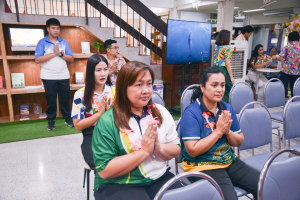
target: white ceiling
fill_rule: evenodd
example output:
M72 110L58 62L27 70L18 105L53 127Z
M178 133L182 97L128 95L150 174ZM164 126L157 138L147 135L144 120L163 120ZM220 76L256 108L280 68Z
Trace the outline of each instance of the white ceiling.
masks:
M235 4L235 7L239 7L240 8L234 10L240 10L251 10L260 8L263 4L263 0L234 0ZM276 0L277 2L270 5L270 6L264 8L267 10L271 10L289 8L300 7L300 0ZM218 5L216 0L207 0L204 2L216 2L213 4L201 6L198 9L198 11L194 8L192 7L191 2L189 8L186 3L186 7L179 10L188 11L201 12L208 13L217 13L217 11ZM264 12L262 11L258 12L244 13L242 13L246 15L249 14L258 14ZM196 2L197 0L193 1Z

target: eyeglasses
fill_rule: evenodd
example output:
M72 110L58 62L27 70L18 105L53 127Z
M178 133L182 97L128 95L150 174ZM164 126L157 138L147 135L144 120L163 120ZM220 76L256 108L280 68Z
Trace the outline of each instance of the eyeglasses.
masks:
M109 48L112 49L119 49L119 47L115 47L113 48Z

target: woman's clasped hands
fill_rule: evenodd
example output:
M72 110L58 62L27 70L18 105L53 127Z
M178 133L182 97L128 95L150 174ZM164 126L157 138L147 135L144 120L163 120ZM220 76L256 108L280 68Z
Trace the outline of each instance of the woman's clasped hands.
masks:
M160 145L158 137L157 126L158 125L154 123L150 123L148 127L143 135L141 142L141 149L142 149L149 155L153 153L157 153L160 152Z
M232 123L231 114L229 111L225 110L226 111L223 111L221 115L219 115L218 121L216 125L216 129L217 131L220 135L221 136L225 134L225 135L229 134L230 128Z

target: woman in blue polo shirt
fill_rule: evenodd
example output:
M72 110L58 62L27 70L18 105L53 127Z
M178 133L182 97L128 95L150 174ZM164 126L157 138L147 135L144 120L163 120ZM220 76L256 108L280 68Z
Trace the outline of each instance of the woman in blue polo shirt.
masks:
M244 140L244 137L240 129L236 115L231 105L222 101L225 89L225 77L223 72L219 69L215 67L208 67L200 74L200 87L195 90L191 99L192 103L185 110L181 119L181 129L182 139L184 143L183 150L183 161L182 163L184 171L200 171L207 174L215 179L220 186L224 195L225 199L230 200L238 199L233 186L239 187L254 195L256 198L259 174L248 166L235 155L231 147L240 147ZM193 182L197 180L196 178L189 179Z

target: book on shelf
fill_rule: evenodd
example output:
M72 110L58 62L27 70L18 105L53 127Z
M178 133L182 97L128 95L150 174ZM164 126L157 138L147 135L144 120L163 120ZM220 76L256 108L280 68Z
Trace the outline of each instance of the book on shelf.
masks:
M20 107L20 120L28 120L29 118L29 104L21 104Z
M3 87L3 78L4 77L0 76L0 89L4 88Z
M91 54L90 49L90 42L81 42L81 45L82 53L87 54Z
M84 73L82 72L75 72L75 83L78 84L84 84Z
M33 103L33 114L37 115L41 115L42 113L42 104L40 103Z
M41 119L46 118L47 118L47 115L45 114L40 114L39 118Z
M24 88L25 86L25 82L24 73L11 73L12 81L12 88Z

